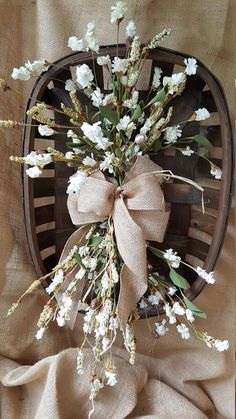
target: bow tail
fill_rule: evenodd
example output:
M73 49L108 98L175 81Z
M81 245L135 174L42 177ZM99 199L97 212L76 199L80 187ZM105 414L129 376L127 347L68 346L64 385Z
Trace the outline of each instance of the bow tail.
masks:
M126 207L122 197L115 200L112 214L113 218L117 246L124 263L121 273L120 282L120 287L121 285L117 309L118 315L122 329L125 330L125 328L129 315L145 292L147 288L147 263L145 239L142 230L135 222L130 215Z

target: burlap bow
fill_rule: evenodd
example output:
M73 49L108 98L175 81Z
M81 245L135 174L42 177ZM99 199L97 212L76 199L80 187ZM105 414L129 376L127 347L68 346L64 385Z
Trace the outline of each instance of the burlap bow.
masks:
M113 219L115 235L118 249L124 263L121 273L120 282L120 291L117 310L122 329L124 329L130 313L147 289L147 273L146 240L162 242L165 234L170 212L166 208L163 193L161 188L162 176L157 176L152 173L163 170L148 158L138 156L134 165L126 175L122 187L117 187L111 181L107 180L101 171L97 171L87 179L81 188L79 194L70 195L68 199L68 208L73 224L78 225L84 225L104 220L111 214ZM81 238L81 231L79 228L67 242L66 247L70 248L70 240L76 243L76 235Z

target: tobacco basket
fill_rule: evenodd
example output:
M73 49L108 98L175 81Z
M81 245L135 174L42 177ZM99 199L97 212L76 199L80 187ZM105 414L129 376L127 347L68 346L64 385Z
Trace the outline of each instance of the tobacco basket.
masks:
M195 266L201 266L209 272L214 268L224 237L230 204L232 172L232 133L228 111L222 87L214 75L199 61L197 75L188 78L186 88L183 94L175 100L175 110L171 122L175 123L188 118L197 108L206 107L211 114L211 118L204 121L191 123L183 132L187 135L202 134L210 140L214 147L210 153L211 161L223 169L223 180L216 180L209 174L209 165L196 156L187 158L176 152L164 151L149 156L165 169L171 170L174 174L193 179L204 187L205 215L201 211L201 192L190 185L176 181L164 184L165 200L171 204L171 216L162 249L172 248L180 254L183 259ZM62 163L50 164L40 178L30 179L22 171L25 220L28 243L33 263L38 276L50 271L57 262L66 241L76 228L71 222L66 204L67 198L66 189L69 176L73 175L73 170ZM85 63L93 69L91 53L76 53L58 60L35 84L27 108L31 108L39 100L60 108L60 102L70 107L71 103L63 83L52 78L66 80L70 77L70 67ZM139 85L140 94L145 98L156 65L163 70L163 75L169 76L183 67L186 55L159 47L151 52L144 70L144 76ZM42 138L35 127L25 127L23 138L23 152L24 156L34 149L44 149L55 144L57 149L63 152L68 151L65 142L65 134ZM182 272L191 285L187 292L188 299L193 299L200 293L205 283L204 279L199 278L194 272L185 266ZM95 63L97 81L100 88L106 90L109 84L102 67ZM102 47L99 54L114 57L116 53L116 46ZM95 112L89 101L81 94L81 102L88 107L89 112ZM148 317L156 314L156 307L151 306L146 309ZM55 115L57 122L68 124L68 119ZM119 57L125 57L125 46L119 46ZM152 265L160 262L149 255ZM32 119L28 116L25 123L30 124ZM160 266L161 274L164 267Z

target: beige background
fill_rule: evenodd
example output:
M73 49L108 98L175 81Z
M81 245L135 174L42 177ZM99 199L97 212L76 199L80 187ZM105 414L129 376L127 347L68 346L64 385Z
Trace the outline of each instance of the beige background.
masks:
M15 316L6 320L4 316L10 304L34 278L34 272L27 249L24 230L20 186L20 168L8 161L8 155L20 153L20 132L2 130L0 143L1 153L0 227L1 246L0 281L1 300L0 304L0 372L1 418L6 419L86 419L89 406L87 401L88 391L88 379L77 376L75 369L76 346L81 340L80 319L73 333L56 327L50 329L43 340L38 342L34 338L36 322L44 301L43 290L27 299ZM139 322L137 328L137 342L139 351L136 366L132 367L127 363L127 356L120 343L115 350L120 382L115 388L106 389L97 399L95 419L149 418L170 419L234 418L233 361L234 263L234 233L232 215L226 238L216 269L217 282L214 286L206 288L196 303L208 313L208 321L198 320L198 326L216 337L230 339L231 351L224 353L215 352L193 339L185 343L181 341L174 330L159 340L152 340L144 320ZM66 46L68 37L75 34L82 37L87 22L96 19L100 44L115 43L113 27L102 20L114 1L108 0L68 0L8 1L0 0L0 74L7 77L13 65L20 66L26 59L45 58L53 60L71 52ZM196 56L216 74L223 84L231 110L233 110L234 62L235 38L234 34L235 18L234 0L140 0L137 28L144 40L148 40L153 34L167 26L172 26L173 36L165 46ZM0 118L21 118L23 107L21 97L0 93ZM17 88L26 94L25 84L19 84ZM135 2L130 0L131 17Z

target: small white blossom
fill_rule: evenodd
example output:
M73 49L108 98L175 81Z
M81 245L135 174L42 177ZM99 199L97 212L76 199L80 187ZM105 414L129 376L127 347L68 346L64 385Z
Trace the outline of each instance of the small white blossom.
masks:
M128 78L124 84L125 86L127 83L128 87L133 87L137 83L139 75L139 72L137 70L131 69L131 71L129 71L129 73Z
M91 125L86 122L83 123L81 127L81 129L86 137L88 137L91 141L95 143L97 148L105 150L110 144L110 143L108 139L103 137L103 133L100 124L102 123L99 121Z
M156 330L155 328L156 333L160 335L161 336L165 335L168 330L169 330L166 326L165 328L166 321L164 318L161 323L155 323L155 326Z
M88 66L87 64L83 64L79 66L77 66L76 73L77 81L80 86L82 86L82 88L90 87L92 82L94 78L92 71Z
M176 288L171 286L172 287L169 287L168 291L168 295L172 296L176 293L177 289Z
M68 92L76 90L76 85L72 79L67 79L65 83L65 90L70 91Z
M86 270L82 268L81 267L77 273L76 272L75 279L81 280L82 279L83 279L86 273Z
M128 107L126 108L132 109L136 108L137 102L138 104L139 92L135 90L132 93L132 95L130 99L126 99L123 103L123 106Z
M117 382L117 375L114 371L106 370L105 371L105 377L107 380L106 384L110 386L114 386Z
M106 152L105 151L105 156L103 161L100 164L100 170L104 171L108 169L111 174L113 172L113 168L111 166L115 158L114 153Z
M11 76L15 81L17 79L22 80L29 80L31 76L31 75L30 71L26 68L22 66L18 69L19 68L13 68L13 70Z
M127 25L126 28L126 35L127 39L128 37L133 38L135 35L136 29L135 22L132 20L130 20Z
M176 126L169 127L164 129L165 135L165 144L167 144L176 143L178 138L182 136L182 130L180 127L180 125L176 125Z
M97 64L101 66L109 66L111 64L111 60L109 55L105 55L107 56L101 56L97 57Z
M168 83L168 94L174 95L172 94L178 93L182 91L182 87L184 86L186 81L186 74L181 72L179 73L174 74L170 77L165 76L163 79L163 84L164 88Z
M34 151L31 152L31 153L24 158L24 162L27 164L34 166L38 166L42 167L52 162L52 158L50 153L38 153Z
M74 152L70 151L65 153L65 158L69 160L73 159L74 155Z
M209 284L214 284L215 282L215 280L213 276L214 272L207 273L205 270L198 266L196 269L197 274L202 278L206 280L205 281Z
M39 167L35 166L33 167L32 167L26 170L26 174L30 177L32 178L36 178L40 176L41 174L42 176L42 170L39 169Z
M210 116L210 114L206 108L199 108L199 109L195 111L195 120L198 121L204 120L209 118Z
M73 302L71 297L66 294L65 293L62 297L62 299L59 305L60 309L57 314L56 320L59 327L63 327L64 326L66 321L70 319L70 313L72 306Z
M76 133L72 130L71 129L67 131L67 137L72 139L75 140L77 141L75 142L80 142L78 137Z
M49 136L53 135L55 131L48 125L41 125L41 123L38 127L38 132L39 130L40 135L45 136Z
M190 155L194 154L194 150L193 150L188 146L186 146L186 149L181 149L181 153L186 156L192 156Z
M188 321L191 323L194 322L195 318L194 320L193 312L189 309L186 309L185 313Z
M166 313L166 315L168 318L170 324L172 324L176 323L176 318L172 308L169 303L167 303L164 305L164 309Z
M155 67L154 70L154 74L152 82L152 87L156 89L160 86L161 83L160 78L161 80L161 75L163 72L161 68L157 67Z
M103 105L106 106L111 103L115 103L114 102L116 99L113 93L107 95L105 95L103 101ZM108 121L111 125L110 120L109 122L106 118L106 122Z
M80 39L80 40L75 36L73 36L69 38L68 43L68 47L72 49L72 51L84 51L86 50L85 45L83 39Z
M94 21L87 23L87 30L85 36L85 40L87 44L87 49L88 49L97 53L98 53L99 49L99 46L97 38L95 32L95 21Z
M55 275L52 281L48 287L47 286L46 291L49 295L53 293L58 286L59 285L63 283L64 277L64 273L62 269L59 269L55 274Z
M190 338L190 335L188 327L182 323L176 326L178 333L180 333L182 338L182 339L186 340Z
M83 352L79 349L78 348L77 358L77 362L76 367L78 375L83 375L84 373L84 357L85 357Z
M105 295L105 291L108 290L110 281L109 275L108 275L107 271L105 271L102 277L101 282L102 290L102 294Z
M102 349L104 352L107 351L107 350L109 347L111 343L110 339L107 337L103 337L102 342Z
M123 19L124 15L127 11L128 10L127 3L125 0L118 0L120 1L116 1L116 6L112 6L111 9L111 23L115 23L120 20Z
M89 398L91 400L95 399L100 389L104 387L103 383L97 378L95 378L91 383L91 392Z
M112 64L112 72L115 73L121 73L125 74L128 68L129 64L129 60L127 59L121 59L118 57L114 57Z
M86 156L82 161L82 162L85 166L89 166L92 167L96 165L96 161L92 158L88 156Z
M97 259L89 256L87 256L81 260L83 261L82 262L84 266L92 271L94 271L96 269L97 263Z
M184 59L184 63L186 66L185 73L188 75L195 75L197 70L198 65L197 64L197 60L193 58L187 58L189 59Z
M156 294L152 294L148 296L148 302L152 305L158 305L161 299L160 293L158 292L154 293Z
M210 174L211 172L212 176L214 176L216 180L222 179L222 170L218 167L214 165L211 165L211 169Z
M172 31L171 28L166 28L168 29L165 29L161 32L155 35L154 37L148 45L148 48L151 49L155 48L164 40L170 36Z
M169 249L164 252L163 257L170 263L171 267L176 268L178 268L180 264L181 260L181 259L178 255L177 257L177 252L173 252L173 249Z
M35 336L37 340L43 339L42 338L46 330L46 328L42 327L38 329L36 334Z
M216 349L220 352L225 351L229 349L229 344L228 340L220 341L222 340L215 340L214 344L213 345L215 348Z
M174 314L179 315L184 315L185 313L185 309L178 303L180 302L175 302L172 307L172 309L174 313Z
M31 63L30 63L29 59L28 61L25 65L26 69L28 69L31 73L31 74L39 76L42 73L48 70L49 66L50 65L47 65L45 58L41 60L36 60Z
M70 176L69 180L69 184L67 188L67 192L69 195L75 193L79 194L80 189L87 179L87 174L84 172L80 170L78 170L74 175Z
M146 300L142 299L139 304L140 308L142 309L147 307L149 305L144 301Z
M128 138L130 139L130 138L132 134L133 130L135 130L136 126L135 125L133 121L132 123L130 116L127 116L127 115L122 118L121 118L119 123L116 126L117 131L121 131L121 130L125 131Z
M103 99L104 95L102 93L100 88L98 86L95 91L94 89L92 96L91 97L92 102L95 107L98 107L102 105L103 103Z

